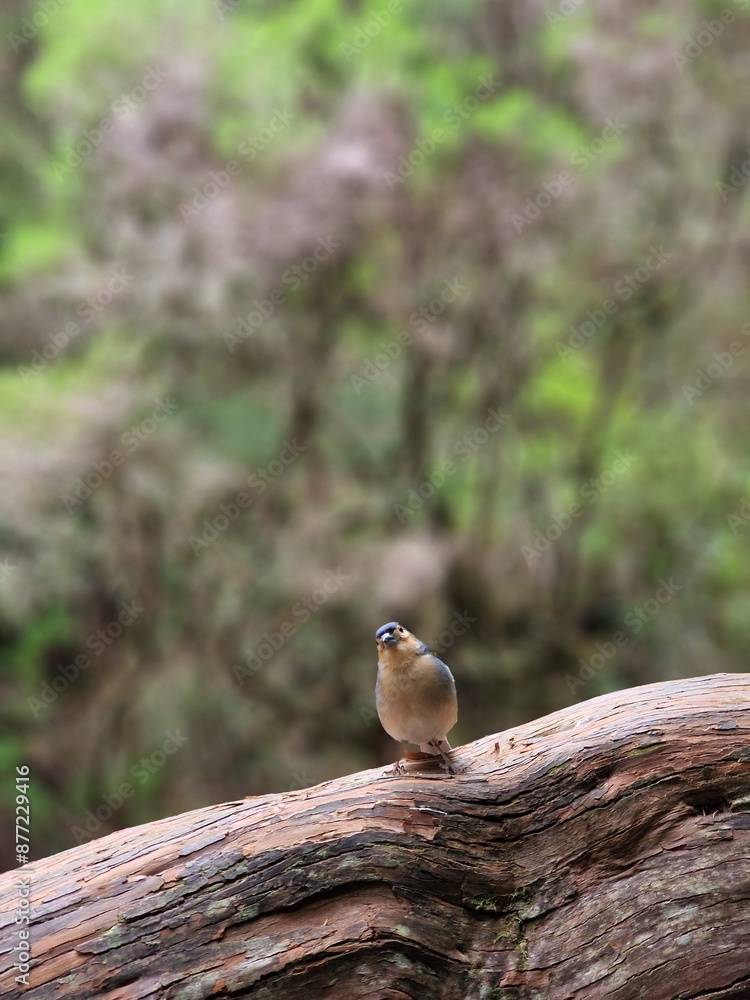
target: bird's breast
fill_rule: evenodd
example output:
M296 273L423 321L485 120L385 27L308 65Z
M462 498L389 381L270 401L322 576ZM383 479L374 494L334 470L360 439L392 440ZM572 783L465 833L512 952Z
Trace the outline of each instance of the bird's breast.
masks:
M440 661L430 657L421 657L398 666L380 662L376 687L376 707L383 726L394 739L406 742L423 743L435 738L443 738L456 722L457 716L455 684L449 669Z

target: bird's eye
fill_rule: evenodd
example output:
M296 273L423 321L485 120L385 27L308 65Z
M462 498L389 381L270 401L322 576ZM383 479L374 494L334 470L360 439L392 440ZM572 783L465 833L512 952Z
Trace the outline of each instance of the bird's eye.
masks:
M401 626L399 626L397 630L398 634L402 635L402 636L406 634L406 630Z

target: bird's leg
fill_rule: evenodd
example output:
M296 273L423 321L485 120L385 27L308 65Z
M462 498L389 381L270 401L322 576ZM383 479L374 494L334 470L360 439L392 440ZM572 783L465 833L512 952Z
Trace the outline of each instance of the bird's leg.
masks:
M447 739L436 740L420 745L420 748L423 752L441 756L446 772L452 774L458 773L454 767L451 759L446 752L452 749Z

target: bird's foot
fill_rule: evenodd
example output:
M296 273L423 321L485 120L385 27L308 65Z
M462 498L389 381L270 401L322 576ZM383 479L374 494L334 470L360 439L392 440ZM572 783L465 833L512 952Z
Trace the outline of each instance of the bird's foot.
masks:
M384 772L384 776L391 776L402 775L406 774L406 770L401 760L397 761L389 768Z

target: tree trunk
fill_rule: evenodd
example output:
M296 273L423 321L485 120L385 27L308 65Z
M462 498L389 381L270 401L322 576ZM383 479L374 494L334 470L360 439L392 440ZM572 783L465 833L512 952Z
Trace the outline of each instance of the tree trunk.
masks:
M644 686L599 697L456 750L456 759L466 769L454 778L435 772L385 776L381 767L307 789L216 805L113 834L6 874L0 880L0 991L36 998L203 998L470 998L617 998L748 998L750 982L750 675L719 675ZM23 877L31 880L31 965L29 988L15 983L17 885Z

